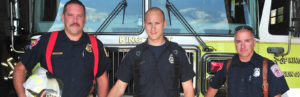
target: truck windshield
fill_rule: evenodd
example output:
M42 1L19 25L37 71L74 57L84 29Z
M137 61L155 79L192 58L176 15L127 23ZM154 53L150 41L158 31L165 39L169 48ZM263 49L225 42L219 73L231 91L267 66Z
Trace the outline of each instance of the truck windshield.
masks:
M168 12L166 5L166 0L151 0L150 7L158 7L164 10L168 26L165 30L165 34L194 35L196 34L191 34L191 28L198 35L229 35L234 34L234 27L241 25L247 25L252 26L255 30L255 34L257 29L257 13L256 8L257 0L168 0L180 14L186 22L182 23L183 19L178 17L171 12ZM82 0L83 3L86 7L86 11L87 21L83 31L90 33L95 33L95 32L103 34L107 33L112 34L127 34L140 33L143 29L143 17L145 7L144 4L146 0ZM57 30L64 30L64 25L62 21L61 22L61 17L64 4L69 0L35 0L34 5L33 31L36 33L45 32L49 32ZM52 4L50 8L50 4Z
M107 25L106 23L105 29L103 29L101 33L137 33L141 31L142 31L143 25L143 18L143 4L142 0L130 0L126 1L128 5L125 8L125 13L124 18L123 20L123 16L124 10L123 9L117 14L113 15L115 16ZM104 23L106 19L111 17L110 13L114 11L117 6L123 0L84 0L81 2L85 5L86 9L86 24L84 28L84 31L89 33L93 33L97 31L100 26ZM63 11L63 7L65 3L70 0L56 0L60 2L57 3L58 6L57 9L56 18L51 21L47 20L47 21L43 20L40 18L34 18L34 32L49 32L58 30L62 30L64 29L64 25L62 21L61 20L61 16ZM35 17L42 17L42 15L45 9L41 9L44 5L42 1L48 1L46 0L36 0L35 5L35 12L34 10ZM47 0L50 1L57 1L55 0ZM55 10L56 8L52 9Z
M233 34L235 26L244 25L255 26L256 29L256 21L255 0L167 0L172 3L179 12L192 27L198 35L204 35L227 34ZM187 28L178 17L171 12L167 12L169 10L165 7L167 2L160 0L152 0L151 7L160 7L165 13L168 26L165 31L165 33L180 34L187 34L191 33L185 28ZM169 14L170 13L170 17Z

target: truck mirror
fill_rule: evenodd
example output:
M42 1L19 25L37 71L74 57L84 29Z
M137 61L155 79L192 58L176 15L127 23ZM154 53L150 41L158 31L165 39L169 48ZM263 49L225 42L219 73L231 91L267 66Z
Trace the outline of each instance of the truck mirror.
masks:
M268 53L273 53L275 56L282 55L284 51L284 48L282 47L268 47L267 50Z

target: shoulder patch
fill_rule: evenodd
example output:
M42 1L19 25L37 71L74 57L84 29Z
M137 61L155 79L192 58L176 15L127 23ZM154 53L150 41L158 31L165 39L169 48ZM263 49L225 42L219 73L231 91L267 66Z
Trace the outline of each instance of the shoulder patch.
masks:
M37 43L38 45L38 41L41 39L39 38L35 39L37 40L32 41L29 47L29 49L32 49Z
M283 75L283 74L278 65L277 64L273 64L275 65L271 66L271 70L276 77L282 77Z

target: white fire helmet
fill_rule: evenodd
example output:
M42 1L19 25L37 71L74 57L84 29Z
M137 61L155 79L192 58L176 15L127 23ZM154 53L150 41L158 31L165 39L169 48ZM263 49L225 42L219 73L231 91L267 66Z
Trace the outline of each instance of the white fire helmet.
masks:
M55 78L45 69L39 66L35 71L26 81L23 85L25 89L25 93L27 97L61 97L62 91L63 86L62 81L59 80Z

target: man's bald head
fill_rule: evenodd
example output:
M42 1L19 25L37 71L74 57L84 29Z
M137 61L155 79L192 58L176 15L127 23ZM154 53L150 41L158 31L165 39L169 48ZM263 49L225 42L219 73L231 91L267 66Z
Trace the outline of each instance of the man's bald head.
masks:
M165 20L165 16L164 13L160 8L156 7L153 7L149 9L145 14L145 20L147 18L147 14L150 12L154 11L158 11L161 12L163 19L164 20Z

